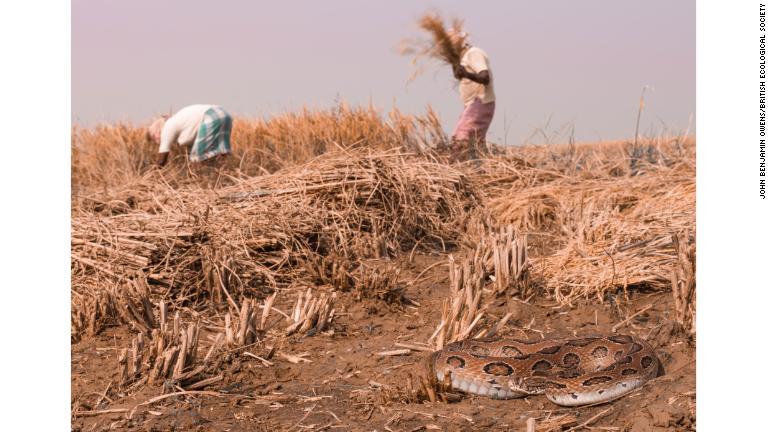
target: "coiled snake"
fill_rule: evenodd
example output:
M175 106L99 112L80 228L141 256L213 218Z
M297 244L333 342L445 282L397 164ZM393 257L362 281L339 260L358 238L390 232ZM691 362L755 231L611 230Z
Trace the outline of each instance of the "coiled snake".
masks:
M452 388L493 398L506 399L538 394L543 394L554 403L565 406L573 406L598 403L615 399L642 385L659 373L659 360L653 350L646 342L628 335L612 335L533 341L518 339L472 339L449 344L442 350L431 355L430 364L439 382L449 379Z

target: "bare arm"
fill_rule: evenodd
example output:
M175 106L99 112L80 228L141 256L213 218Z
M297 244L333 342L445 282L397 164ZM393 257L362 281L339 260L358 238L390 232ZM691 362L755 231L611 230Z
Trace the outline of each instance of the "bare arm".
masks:
M461 79L465 78L470 80L487 86L490 82L490 75L488 70L483 70L477 73L469 72L465 67L460 65L460 66L454 68L454 75L457 79Z
M168 160L168 156L170 152L165 152L163 153L159 153L156 162L159 167L163 167L167 162Z

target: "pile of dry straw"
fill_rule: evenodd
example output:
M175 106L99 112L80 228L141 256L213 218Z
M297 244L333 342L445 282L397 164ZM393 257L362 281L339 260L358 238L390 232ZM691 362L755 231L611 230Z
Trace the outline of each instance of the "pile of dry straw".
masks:
M542 249L534 267L544 287L561 303L571 303L578 298L589 297L600 299L609 291L641 287L656 289L668 289L679 262L673 242L673 235L683 235L693 242L695 235L695 147L692 141L658 140L645 143L644 158L632 158L632 145L619 143L612 145L570 147L566 146L539 153L538 159L527 157L529 167L521 167L521 163L504 164L502 159L496 171L504 175L485 174L483 182L493 193L489 206L498 223L508 223L537 240Z
M368 154L363 150L348 150L330 154L275 174L241 180L231 178L231 185L217 189L159 186L134 190L132 207L115 209L115 215L82 207L72 212L72 278L74 303L92 301L105 286L146 279L155 291L163 291L174 303L187 305L264 295L302 281L308 284L313 280L312 265L329 257L340 257L346 262L358 262L364 258L395 254L415 247L444 249L456 242L469 209L477 204L471 185L461 171L432 161L393 151ZM163 184L159 176L145 180Z
M73 333L94 332L111 316L119 321L141 321L107 294L130 281L145 282L152 297L161 296L179 306L237 304L241 298L264 298L274 291L323 284L344 290L375 278L375 285L397 285L396 269L388 275L374 275L360 264L367 258L389 256L415 247L448 250L459 242L476 249L482 237L468 222L479 207L485 209L495 230L510 225L532 250L517 253L528 257L528 291L551 296L563 304L582 298L602 299L608 294L637 288L668 289L675 282L681 290L680 320L690 322L690 299L695 297L694 269L681 267L682 257L695 257L695 142L684 137L642 141L634 146L624 143L535 147L500 150L481 165L447 165L419 152L412 144L429 139L423 131L442 129L434 116L400 118L394 111L386 121L374 111L342 108L335 111L282 116L267 123L239 121L241 141L235 141L235 155L215 178L217 187L204 187L182 161L163 171L146 170L142 164L151 159L144 129L124 126L92 131L76 131L78 148L73 157L72 271ZM276 153L295 154L281 159L250 159L255 143L271 142ZM341 142L370 134L383 142ZM390 292L377 288L376 298L397 298ZM675 249L674 235L686 246L685 253ZM136 309L143 303L142 294L131 295ZM270 175L260 163L283 168ZM291 126L301 133L290 136ZM105 180L111 168L115 175Z

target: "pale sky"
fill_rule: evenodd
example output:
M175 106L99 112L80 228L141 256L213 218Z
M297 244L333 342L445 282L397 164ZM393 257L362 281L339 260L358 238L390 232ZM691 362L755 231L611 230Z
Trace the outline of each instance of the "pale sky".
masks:
M394 105L406 113L423 113L429 103L437 110L448 133L453 129L462 107L449 67L436 64L410 84L407 80L415 68L395 50L401 39L420 35L415 23L421 13L437 8L444 17L462 16L473 44L488 52L495 81L496 111L488 139L508 145L542 141L541 135L530 137L540 127L555 141L566 141L572 124L578 141L623 139L633 136L641 89L649 85L640 131L647 134L695 130L695 94L695 2L691 0L648 0L640 2L622 0L452 1L382 0L264 1L134 0L128 1L72 0L72 120L74 124L89 125L114 121L144 122L157 113L195 103L218 104L237 116L264 117L301 108L329 108L340 98L354 105L370 103L387 111Z

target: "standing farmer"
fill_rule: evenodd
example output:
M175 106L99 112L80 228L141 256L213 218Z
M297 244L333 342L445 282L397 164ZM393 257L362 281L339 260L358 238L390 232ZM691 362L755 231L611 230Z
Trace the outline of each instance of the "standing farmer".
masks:
M231 149L230 139L232 128L232 117L219 106L198 104L188 106L180 110L173 116L162 116L154 121L149 129L149 137L159 146L158 165L163 167L167 162L172 144L191 145L189 157L190 162L199 162L230 153Z
M494 84L488 56L482 49L470 45L465 34L455 34L455 37L465 40L459 66L454 66L453 71L455 78L460 80L459 91L464 108L452 136L453 157L460 160L475 159L478 155L478 147L485 146L485 138L493 117L495 106Z

